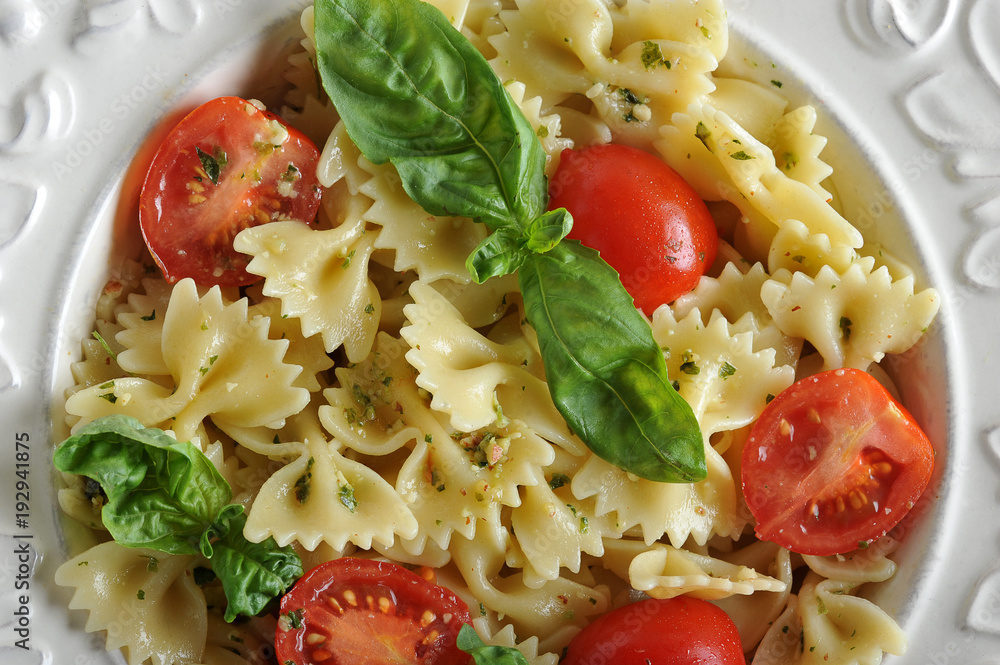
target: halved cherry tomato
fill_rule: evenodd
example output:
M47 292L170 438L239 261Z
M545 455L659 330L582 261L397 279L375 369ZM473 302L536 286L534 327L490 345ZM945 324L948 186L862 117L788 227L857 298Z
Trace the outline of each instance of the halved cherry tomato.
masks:
M628 665L746 665L738 631L733 622L723 610L707 601L681 596L669 599L647 599L618 608L591 623L571 640L561 665L594 665L601 664Z
M565 207L573 216L573 227L568 236L600 252L603 259L618 271L624 286L633 297L637 307L650 314L661 304L668 303L694 288L715 259L718 246L718 234L713 220L705 204L683 178L662 160L644 151L623 145L608 144L561 152L559 166L550 185L550 209Z
M751 430L742 458L742 484L748 507L757 520L757 535L801 554L828 555L852 551L881 536L898 523L916 502L929 481L934 461L933 446L909 413L868 373L854 369L836 369L799 380L771 401Z
M189 276L199 284L233 286L248 284L260 279L244 270L251 257L234 251L231 241L241 229L276 220L296 220L311 224L319 207L321 192L315 172L319 154L315 145L300 132L285 125L280 118L239 97L221 97L202 104L179 122L163 141L152 160L140 197L140 225L148 248L170 283Z
M470 656L457 648L456 639L463 624L471 622L467 605L452 592L396 564L357 558L340 558L321 564L304 575L281 600L279 625L274 639L278 663L357 665L395 663L403 665L467 665Z

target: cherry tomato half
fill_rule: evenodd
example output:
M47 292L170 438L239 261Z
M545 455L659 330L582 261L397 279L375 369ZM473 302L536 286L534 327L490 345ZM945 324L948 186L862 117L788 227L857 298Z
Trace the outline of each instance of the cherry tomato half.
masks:
M573 216L573 227L569 236L600 252L603 259L619 272L623 284L634 299L637 307L650 314L661 304L668 303L694 288L715 259L718 246L718 234L713 220L705 204L683 178L662 160L641 150L623 145L608 144L561 152L559 166L550 185L550 209L565 207Z
M319 208L321 193L316 174L319 153L315 145L299 131L285 126L278 117L239 97L222 97L204 103L182 119L167 136L154 155L140 197L140 223L145 242L169 283L188 277L203 285L239 286L260 279L244 270L251 257L235 251L232 246L233 237L242 229L271 221L289 219L312 223Z
M340 558L321 564L304 575L281 600L279 625L276 632L275 645L278 662L300 665L327 662L343 665L381 665L388 663L415 665L466 665L471 657L457 648L456 639L462 625L471 622L467 605L450 591L396 564L356 558Z
M903 518L925 489L933 468L934 452L930 441L911 416L874 377L857 369L836 369L799 380L771 401L751 430L742 458L742 484L748 507L757 520L757 535L801 554L828 555L852 551L885 534Z
M591 623L571 640L561 665L746 665L738 631L733 622L723 610L707 601L681 596L670 599L647 599L618 608Z

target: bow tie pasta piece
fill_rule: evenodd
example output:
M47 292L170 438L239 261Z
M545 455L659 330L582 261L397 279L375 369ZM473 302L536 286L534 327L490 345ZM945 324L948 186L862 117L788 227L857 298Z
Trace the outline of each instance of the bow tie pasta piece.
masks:
M340 454L337 443L314 438L301 445L299 458L276 472L262 486L250 509L244 534L252 542L262 542L272 535L281 547L296 540L309 550L314 550L323 541L335 550L343 552L348 542L365 549L371 548L374 541L390 547L397 536L413 539L417 532L417 522L399 495L377 472Z
M375 248L393 250L395 254L394 270L401 273L413 269L422 280L431 281L447 278L459 283L468 283L471 277L465 263L466 259L486 236L487 228L464 217L438 217L425 211L405 193L395 167L388 163L378 167L362 157L358 159L361 168L372 176L360 188L360 193L375 201L363 216L364 221L379 225L381 229L375 242Z
M656 147L665 160L674 168L707 200L726 200L736 205L751 223L761 224L765 219L771 223L763 228L738 229L745 234L759 234L762 238L748 244L755 246L767 242L790 219L799 220L809 228L810 233L825 234L833 246L844 246L856 249L863 245L862 234L830 206L827 200L808 185L790 177L780 168L772 151L727 115L708 104L691 105L686 113L675 114L671 125L661 128L662 140L657 142Z
M207 632L207 609L205 596L189 571L196 561L192 556L176 556L139 548L127 548L110 541L95 546L62 564L55 573L56 584L75 589L69 607L89 611L85 629L89 632L106 631L107 650L124 649L129 665L138 665L150 659L154 665L174 665L202 661Z
M160 425L173 430L179 440L186 441L195 436L203 418L210 416L217 421L245 427L274 424L301 410L309 401L309 391L292 386L302 367L282 362L289 342L268 339L268 319L261 317L249 320L246 299L230 304L225 303L218 288L212 288L201 299L192 280L183 280L174 286L163 322L161 351L174 383L173 390L143 377L125 377L81 391L67 399L67 412L82 417L77 427L100 416L118 413L134 416L146 426Z
M760 263L755 264L743 273L737 263L727 263L717 278L703 276L694 290L678 298L670 307L674 320L679 321L686 318L694 309L702 312L702 323L708 326L708 317L714 316L715 311L721 313L731 325L730 334L749 332L753 334L753 352L771 348L775 351L774 366L794 365L800 356L803 342L800 338L788 337L775 325L760 296L760 288L770 277ZM654 320L658 314L654 311Z
M802 273L777 272L762 288L761 297L775 321L785 334L807 339L823 357L825 369L848 367L864 369L873 362L879 362L886 353L902 353L916 343L933 319L941 303L933 288L914 293L914 280L912 275L893 281L888 269L884 266L874 270L874 260L866 257L852 265L842 275L828 267L823 267L814 279Z
M165 280L148 278L141 281L144 293L132 293L127 298L127 311L120 311L117 316L117 321L123 326L123 330L116 335L115 339L123 348L116 358L122 369L132 374L168 376L170 372L163 359L162 352L162 334L163 320L170 297L172 287Z
M482 637L485 644L516 648L525 658L528 665L558 665L558 653L540 653L539 640L537 636L532 636L519 643L513 627L509 624L494 632L488 620L484 618L477 618L472 620L477 632Z
M416 281L409 290L415 302L405 307L404 312L411 323L400 331L411 348L405 357L418 371L417 384L432 394L431 408L448 415L453 428L460 431L473 431L510 418L523 421L545 438L571 450L582 451L582 445L570 433L563 418L556 410L544 379L538 353L531 340L518 331L506 335L503 341L493 341L468 325L458 310L440 293L428 285Z
M753 593L749 595L733 595L714 601L731 617L738 628L745 652L756 646L781 615L792 596L793 578L791 555L789 551L773 543L766 541L755 541L748 545L718 556L731 564L749 568L756 571L767 571L785 587L781 590L772 590L765 593Z
M500 509L505 506L517 506L521 504L520 488L544 483L541 468L554 460L553 446L516 421L512 421L507 427L450 436L446 434L426 436L417 443L398 472L396 488L416 517L420 527L420 534L411 542L404 542L404 547L413 554L421 552L428 538L443 549L448 548L453 532L467 539L477 538L481 525L499 523Z
M515 634L548 636L542 639L541 650L558 651L562 648L547 644L549 640L563 645L568 638L562 631L568 628L583 627L589 619L606 611L610 605L610 592L607 587L596 583L585 569L573 579L561 577L536 588L526 584L523 575L519 572L504 574L508 542L505 529L481 529L475 541L460 537L453 538L451 549L453 560L473 595L492 610L496 612L513 626Z
M740 496L732 471L720 454L711 446L706 445L707 478L697 483L661 483L635 477L592 454L572 478L572 494L578 499L595 497L597 515L615 513L615 528L621 533L638 526L648 546L666 535L673 546L680 548L690 538L702 546L713 536L736 537L747 524L747 517L740 512Z
M559 496L547 483L542 482L535 485L523 487L523 501L511 510L511 526L517 546L520 550L525 584L534 588L541 587L543 582L558 579L562 567L574 573L579 573L583 554L599 557L604 554L604 538L620 536L610 516L596 516L592 500L580 501Z
M748 566L735 564L720 559L659 543L648 546L639 541L621 539L607 541L604 562L606 566L629 583L632 588L656 598L669 598L685 595L714 600L736 595L748 596L758 592L780 593L789 590L789 581L784 581L767 576Z
M857 589L854 583L837 580L824 579L814 572L806 576L798 596L798 612L802 625L803 650L800 664L805 665L823 665L827 663L856 663L860 665L877 665L882 662L883 652L901 656L906 651L907 638L901 629L886 612L870 601L851 594Z
M669 376L678 384L678 391L691 406L706 437L717 432L736 429L752 423L767 402L769 396L775 396L794 382L795 371L792 365L774 366L776 352L770 347L754 352L754 334L750 332L733 333L726 318L716 310L705 325L697 308L677 322L669 308L660 308L655 312L652 324L654 338L663 349Z
M673 113L684 110L691 102L703 99L714 87L709 77L727 48L728 34L724 8L716 1L698 3L663 1L611 4L594 0L574 4L571 10L537 0L519 1L517 10L500 11L500 18L507 31L488 39L498 55L490 61L501 80L514 80L524 83L527 97L540 97L543 109L552 109L572 97L592 100L594 113L623 141L632 144L651 144L660 123L667 122ZM589 142L570 134L582 144Z
M320 334L327 352L332 352L343 345L349 361L361 361L370 351L377 329L381 307L381 297L368 275L369 262L374 246L376 232L366 231L364 220L354 217L335 229L317 230L296 222L274 222L240 231L233 242L237 251L254 255L246 270L265 278L263 294L282 300L282 315L299 318L304 337Z
M332 367L334 362L326 352L322 339L316 336L308 337L303 336L300 322L293 318L281 315L281 302L277 299L264 297L249 308L250 317L267 317L270 322L268 336L272 339L288 339L289 346L284 358L285 362L303 367L303 372L294 380L293 386L305 388L311 392L317 392L323 387L319 380L319 375Z

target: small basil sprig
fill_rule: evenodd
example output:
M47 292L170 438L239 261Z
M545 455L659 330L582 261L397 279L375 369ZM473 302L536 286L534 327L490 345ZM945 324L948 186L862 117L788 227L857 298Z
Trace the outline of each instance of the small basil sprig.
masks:
M193 443L177 441L159 429L144 427L137 419L122 414L95 419L66 440L55 450L54 461L59 471L86 476L99 483L108 498L101 511L102 521L115 541L123 546L148 548L171 554L206 556L228 599L225 620L232 622L238 614L255 616L303 574L301 560L291 547L278 547L272 537L260 543L249 543L242 534L246 519L241 505L230 503L233 491L212 463Z
M409 196L431 214L471 217L494 231L471 254L466 264L476 281L517 271L528 319L538 334L546 376L555 404L573 431L599 456L638 476L664 482L693 482L706 477L703 437L691 408L671 387L662 354L616 273L596 253L576 243L560 242L573 226L567 210L549 211L544 151L534 131L481 54L433 7L418 0L315 0L315 32L318 69L326 92L337 108L349 134L369 161L394 164Z
M456 643L459 649L473 656L476 665L529 665L526 657L517 649L512 647L493 645L486 645L472 626L465 623L461 628Z

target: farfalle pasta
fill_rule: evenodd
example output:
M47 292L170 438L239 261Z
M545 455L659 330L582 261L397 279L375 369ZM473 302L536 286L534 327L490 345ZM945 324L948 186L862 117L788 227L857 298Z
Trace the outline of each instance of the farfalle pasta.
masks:
M740 483L740 457L751 426L769 401L803 375L834 368L867 368L916 344L935 316L939 298L899 262L873 255L859 230L833 206L813 107L790 108L778 89L741 79L723 66L729 37L721 1L436 0L448 19L484 54L540 139L551 178L563 149L608 142L628 143L663 157L724 217L736 215L715 266L691 292L656 310L648 321L675 388L691 407L702 431L708 477L696 483L662 483L637 477L592 453L567 425L550 396L537 337L528 324L516 279L507 276L476 284L465 264L488 230L470 219L428 214L408 196L394 167L365 159L316 81L312 9L304 11L302 50L290 57L284 118L323 148L317 174L324 191L318 222L279 221L242 230L233 242L261 283L241 289L199 288L189 278L172 285L139 262L126 264L98 302L94 339L85 339L65 408L73 431L106 414L124 414L202 447L247 512L245 538L294 546L309 566L346 555L431 567L473 607L474 625L484 641L521 650L531 664L554 665L572 636L603 612L640 596L709 598L730 613L753 663L875 663L906 648L905 637L888 612L857 593L858 587L891 579L896 568L882 547L847 559L803 556L755 537ZM58 569L56 581L75 590L71 608L88 610L87 631L106 631L108 648L123 648L130 662L255 664L274 617L235 627L222 621L217 585L194 582L204 560L127 549L108 540L76 555ZM87 484L67 475L58 500L68 516L100 532L100 508ZM133 622L117 622L115 612L136 607Z

